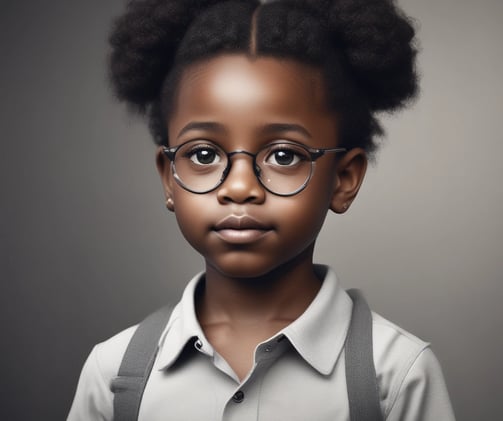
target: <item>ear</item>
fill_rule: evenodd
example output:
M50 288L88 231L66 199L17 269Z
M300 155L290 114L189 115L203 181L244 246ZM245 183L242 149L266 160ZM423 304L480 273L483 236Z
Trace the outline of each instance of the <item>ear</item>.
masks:
M171 168L171 163L163 151L163 146L159 146L157 150L156 155L156 164L161 180L165 196L167 209L174 212L173 189L173 180Z
M366 172L368 160L365 151L361 148L353 148L346 153L339 161L336 168L336 177L334 181L334 189L332 197L330 209L337 213L344 213L349 207L356 196L361 186Z

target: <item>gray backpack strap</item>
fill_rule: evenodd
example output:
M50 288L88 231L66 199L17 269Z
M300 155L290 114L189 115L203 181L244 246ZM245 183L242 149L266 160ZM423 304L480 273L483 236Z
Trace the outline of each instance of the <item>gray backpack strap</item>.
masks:
M136 421L138 417L140 405L145 387L154 363L158 349L158 342L162 333L166 326L172 311L172 306L166 306L153 313L141 322L133 335L125 352L116 378L114 378L111 385L111 389L114 394L114 421Z
M382 421L383 417L380 405L379 392L373 358L372 327L372 316L368 305L360 290L352 289L347 291L353 301L352 317L346 340L345 352L346 379L351 421Z

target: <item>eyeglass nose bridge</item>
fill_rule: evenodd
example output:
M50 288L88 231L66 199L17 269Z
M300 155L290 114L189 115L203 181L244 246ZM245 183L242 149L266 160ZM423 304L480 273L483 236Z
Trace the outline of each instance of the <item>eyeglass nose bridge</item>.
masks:
M245 154L252 157L254 161L256 157L256 154L253 153L245 150L240 150L242 149L238 150L237 150L229 152L227 154L229 160L229 162L231 157L237 154Z
M263 188L267 191L276 195L285 197L294 195L298 193L304 189L307 185L311 179L314 171L315 164L315 160L324 155L324 151L318 151L316 156L312 153L312 157L309 175L301 186L294 190L290 192L286 193L279 193L273 190L269 187L267 185L261 177L262 173L262 170L256 161L258 153L253 153L242 149L226 153L227 157L227 164L223 172L219 182L215 188L216 189L224 183L227 177L230 172L232 166L231 157L238 154L244 154L252 157L253 161L253 169L255 176L262 188Z
M227 157L227 164L222 175L219 185L221 185L225 180L230 172L232 165L231 159L234 155L241 154L249 155L252 159L253 167L254 174L259 182L263 187L263 184L260 178L261 170L256 163L257 154L244 150L239 149L231 152L226 153Z

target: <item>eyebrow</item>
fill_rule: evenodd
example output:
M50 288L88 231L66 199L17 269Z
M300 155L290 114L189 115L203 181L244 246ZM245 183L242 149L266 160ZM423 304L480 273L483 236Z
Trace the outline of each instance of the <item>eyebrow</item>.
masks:
M312 138L311 134L303 127L301 125L289 123L271 123L263 126L260 131L261 135L266 135L273 134L279 132L285 132L289 131L301 133L303 135L309 138ZM191 130L206 130L215 132L220 133L226 133L227 131L224 125L216 122L190 122L181 129L177 137L178 138L187 132Z
M190 122L182 128L177 137L178 138L187 132L191 130L206 130L221 133L225 133L226 131L225 127L219 123L213 122Z
M273 134L279 132L285 132L289 131L298 132L309 138L312 138L311 134L303 127L301 125L288 123L272 123L270 124L264 125L261 131L261 134L265 135L269 134Z

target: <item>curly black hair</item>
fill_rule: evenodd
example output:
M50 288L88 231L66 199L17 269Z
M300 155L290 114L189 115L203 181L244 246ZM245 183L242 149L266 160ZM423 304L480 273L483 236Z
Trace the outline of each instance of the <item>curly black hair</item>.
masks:
M415 97L418 87L415 60L417 52L414 27L410 19L390 0L279 0L264 2L251 0L129 0L124 14L116 19L110 37L110 80L117 98L125 102L134 110L148 117L152 134L157 144L168 144L166 121L181 73L187 65L225 53L238 53L253 56L268 56L293 59L322 68L328 94L329 105L341 118L341 144L347 148L362 147L369 153L376 149L375 137L384 133L376 117L377 112L399 110Z

